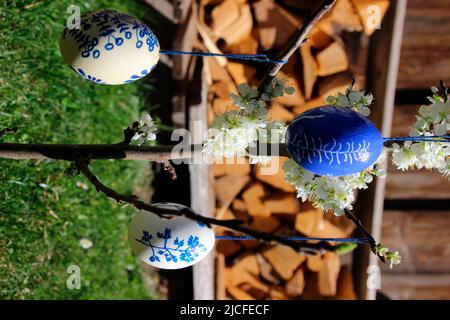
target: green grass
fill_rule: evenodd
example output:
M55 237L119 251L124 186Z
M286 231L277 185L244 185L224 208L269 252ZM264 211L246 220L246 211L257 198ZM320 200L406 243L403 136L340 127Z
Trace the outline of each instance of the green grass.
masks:
M91 186L86 190L77 186L77 182L88 183L82 176L68 177L63 173L68 163L56 161L17 161L1 159L0 164L0 298L7 299L143 299L152 297L142 280L137 259L131 253L126 238L127 223L136 211L128 207L123 208L95 191ZM36 143L108 143L121 141L123 129L138 117L144 104L143 93L143 82L117 86L96 85L79 77L65 65L59 52L58 40L67 16L66 9L73 1L53 1L0 1L0 127L17 127L20 131L1 140L9 142ZM131 192L135 185L137 177L142 176L147 164L140 162L103 161L94 163L93 169L105 183L123 192ZM106 1L90 0L81 2L81 11L86 12L101 8L114 8L128 12L141 18L150 16L148 7L131 0ZM69 290L65 284L68 277L66 270L70 264L79 265L81 272L81 290ZM83 237L93 241L93 247L87 251L81 248L79 242Z

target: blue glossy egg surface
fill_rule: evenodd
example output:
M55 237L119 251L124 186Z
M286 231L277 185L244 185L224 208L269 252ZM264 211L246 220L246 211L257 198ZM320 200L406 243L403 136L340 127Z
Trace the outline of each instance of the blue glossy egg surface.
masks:
M371 121L359 113L348 108L324 106L309 110L301 114L289 125L286 135L286 143L288 152L292 159L305 169L318 175L335 176L342 176L360 172L373 164L381 154L383 146L383 139L379 131Z

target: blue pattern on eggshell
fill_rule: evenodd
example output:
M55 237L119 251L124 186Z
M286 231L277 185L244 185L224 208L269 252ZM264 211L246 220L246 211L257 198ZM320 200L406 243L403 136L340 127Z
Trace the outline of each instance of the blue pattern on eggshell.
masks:
M64 29L62 35L63 39L70 37L78 47L79 53L82 59L91 59L98 60L100 64L103 57L107 58L115 49L120 47L127 41L134 41L134 46L140 50L148 50L148 52L152 52L159 46L159 42L150 28L140 21L128 14L112 10L101 10L96 12L85 14L81 16L80 29ZM142 70L141 74L132 74L129 78L122 83L129 83L141 78L152 71L156 64L146 70ZM87 79L97 83L108 84L104 81L97 81L97 77L89 76L82 73L78 70L72 68L73 70ZM88 32L94 27L98 28L98 34L94 36ZM102 46L100 39L105 39L106 43Z
M144 229L142 233L141 239L135 239L136 241L145 245L151 248L152 254L149 258L149 262L161 262L161 258L164 258L166 262L170 262L175 264L181 261L189 263L194 262L199 257L200 253L207 251L206 246L199 241L199 236L191 235L186 239L180 239L177 237L171 241L172 237L171 232L171 228L165 228L164 231L160 231L156 233L157 238L164 239L163 246L159 246L153 243L152 244L153 235Z
M305 169L318 175L333 176L342 176L359 172L371 166L381 154L383 146L383 139L379 131L371 121L359 113L347 108L325 106L309 110L301 114L289 125L286 135L286 143L288 152L292 159Z

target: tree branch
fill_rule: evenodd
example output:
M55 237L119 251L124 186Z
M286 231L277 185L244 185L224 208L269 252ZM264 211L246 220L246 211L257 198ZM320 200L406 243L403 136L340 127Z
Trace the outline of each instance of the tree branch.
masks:
M322 17L326 13L332 8L336 1L337 0L324 0L314 11L309 18L296 32L292 37L289 42L287 46L277 58L277 60L288 60L292 55L305 41L307 36L316 24ZM274 63L269 69L264 76L258 87L258 92L264 92L266 87L271 83L273 79L276 75L283 65L283 63Z
M17 128L3 128L5 129L1 129L0 132L0 137L2 137L4 135L9 134L7 133L17 132Z
M349 210L345 210L345 216L355 224L357 228L364 236L368 238L371 250L374 254L378 256L380 260L384 263L386 259L378 254L377 245L378 244L371 234L362 223L360 219L359 219L352 213Z
M173 152L174 146L135 146L129 145L124 142L117 144L100 144L96 145L84 144L26 144L0 143L0 158L4 158L20 160L27 159L49 159L75 161L78 157L93 159L112 159L135 160L148 160L162 163L169 160L176 160L197 158L201 158L202 148L202 144L183 146L177 145L177 149L183 148L182 152ZM288 156L285 144L269 145L261 150L267 150L266 155L271 155L272 150L275 152L274 156Z
M146 203L142 201L135 195L123 195L103 184L91 171L88 164L85 160L78 159L74 162L75 166L95 187L97 191L102 193L108 197L113 199L120 203L127 203L133 205L136 209L150 212L164 218L169 218L173 216L182 216L206 224L207 226L216 225L244 234L251 236L265 243L279 243L290 247L300 253L313 254L317 254L326 251L335 251L337 247L323 241L316 243L296 242L288 240L281 236L251 229L244 226L242 221L238 220L220 220L203 216L194 212L192 209L186 207L184 210L163 208L156 205Z

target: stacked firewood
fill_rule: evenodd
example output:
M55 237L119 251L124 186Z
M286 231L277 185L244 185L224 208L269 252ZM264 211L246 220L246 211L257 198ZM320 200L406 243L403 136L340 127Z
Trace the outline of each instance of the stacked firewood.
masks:
M282 69L278 77L287 77L289 85L295 88L295 93L278 99L271 104L268 115L273 120L288 122L307 109L325 104L326 96L345 91L355 77L359 86L363 86L367 43L368 36L375 30L368 22L369 6L376 5L383 16L389 4L389 0L338 0L333 9L314 27L307 41ZM321 298L352 299L356 298L348 260L346 266L337 254L328 252L320 256L302 256L290 248L282 245L266 246L255 240L240 241L226 240L217 243L217 299L317 299ZM245 159L238 159L240 164L216 164L212 166L215 185L216 203L216 217L222 219L239 219L245 221L249 227L266 232L289 235L342 238L352 236L354 225L345 218L337 218L331 213L325 214L308 203L300 203L295 194L295 189L285 181L282 165L287 158L277 158L278 171L271 175L265 174L259 165L250 165ZM199 8L199 22L198 29L201 41L197 44L200 49L221 53L278 53L286 46L291 36L303 22L317 1L227 0L201 0ZM245 83L256 86L267 68L266 64L226 60L223 56L205 60L209 85L209 122L213 121L215 115L233 107L229 93L236 93L238 84ZM220 235L238 235L220 228L215 231Z

